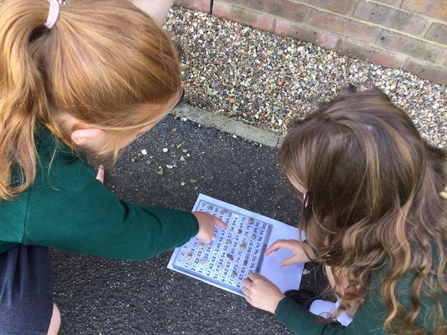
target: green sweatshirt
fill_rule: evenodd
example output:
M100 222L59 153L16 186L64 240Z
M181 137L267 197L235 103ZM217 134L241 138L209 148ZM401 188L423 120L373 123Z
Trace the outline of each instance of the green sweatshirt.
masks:
M280 301L276 310L275 315L278 320L297 334L300 335L364 335L368 334L373 335L384 335L383 326L388 313L381 296L380 290L380 286L385 275L384 270L379 270L372 279L369 291L364 302L359 308L353 318L353 321L347 326L337 326L325 324L319 321L316 316L300 305L294 302L291 298L287 297ZM431 299L426 296L421 296L421 311L415 321L415 324L423 328L425 334L429 334L433 329L435 323L433 309L436 307ZM398 283L396 289L396 298L408 309L411 305L409 294L411 284L416 276L408 271ZM444 312L447 311L447 296L438 296ZM447 322L447 317L445 312L443 322Z
M85 161L59 140L46 128L39 126L35 138L39 159L35 181L29 188L12 201L0 201L0 254L18 243L46 246L74 253L130 260L144 260L185 243L198 232L198 223L193 213L158 207L137 206L118 198L96 179L96 170L87 165Z

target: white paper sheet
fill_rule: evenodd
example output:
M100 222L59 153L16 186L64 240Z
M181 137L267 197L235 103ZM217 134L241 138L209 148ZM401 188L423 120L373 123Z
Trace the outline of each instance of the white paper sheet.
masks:
M298 289L300 284L305 263L299 263L284 267L279 266L280 261L291 256L291 252L285 249L281 249L268 256L264 256L265 249L278 239L298 239L298 232L296 228L275 220L207 196L200 193L192 211L201 211L209 213L219 218L228 224L227 230L216 226L213 240L208 244L201 243L197 238L193 238L183 246L175 249L168 264L168 268L182 273L233 293L243 296L241 281L248 276L249 272L259 273L265 276L279 287L282 292L291 289Z
M312 302L312 303L309 309L310 312L314 314L322 317L327 318L338 308L340 304L338 301L335 303L328 301L320 300L316 300ZM336 318L342 325L347 326L352 322L352 318L350 317L343 310Z

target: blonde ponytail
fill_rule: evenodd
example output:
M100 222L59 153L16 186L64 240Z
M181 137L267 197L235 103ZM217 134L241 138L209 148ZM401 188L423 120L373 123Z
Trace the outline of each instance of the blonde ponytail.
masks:
M0 8L0 16L2 24L0 26L0 172L0 199L9 199L26 188L34 179L36 171L36 155L34 143L34 131L36 120L42 112L43 107L47 105L44 87L40 72L37 68L35 63L30 55L29 43L36 31L46 21L49 4L44 1L27 1L25 6L18 1L4 1ZM11 180L11 169L14 164L18 164L22 171L21 180Z

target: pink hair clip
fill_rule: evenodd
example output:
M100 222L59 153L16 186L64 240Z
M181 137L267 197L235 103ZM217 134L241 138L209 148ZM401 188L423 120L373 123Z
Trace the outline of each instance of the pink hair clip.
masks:
M60 6L58 1L56 0L48 0L50 4L48 17L46 22L45 25L48 29L51 29L53 27L57 20L59 15Z

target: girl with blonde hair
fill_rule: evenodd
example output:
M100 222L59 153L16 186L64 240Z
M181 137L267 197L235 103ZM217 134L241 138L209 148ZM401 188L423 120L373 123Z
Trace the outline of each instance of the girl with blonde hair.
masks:
M447 334L447 198L446 151L427 144L421 137L409 116L378 89L358 90L352 87L305 119L293 121L280 151L280 159L285 173L293 186L302 192L304 204L298 228L306 233L307 241L279 240L267 249L266 256L282 247L292 250L294 256L283 261L282 267L297 262L317 261L324 263L329 280L340 305L325 322L317 319L304 306L306 301L300 301L300 291L284 294L263 276L252 274L243 282L247 301L254 306L274 313L279 320L298 334ZM352 318L343 325L332 321L343 313Z
M192 213L159 207L137 206L119 199L102 185L103 168L95 169L100 164L113 167L120 150L160 121L176 104L181 93L181 80L176 50L170 38L160 26L172 2L136 0L134 4L125 0L75 0L62 6L55 0L4 0L0 7L0 285L0 334L57 334L61 318L53 298L48 246L75 253L131 260L143 260L185 243L194 235L206 243L210 241L216 224L225 227L223 222L205 213Z

